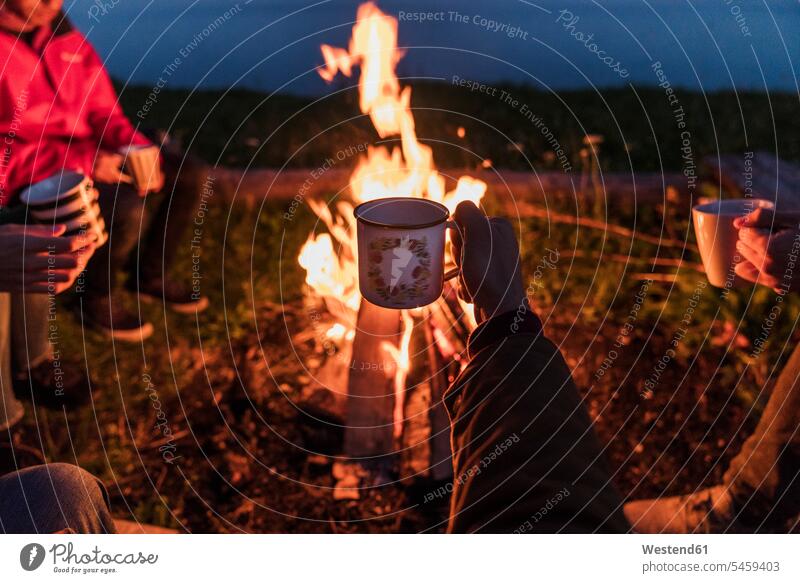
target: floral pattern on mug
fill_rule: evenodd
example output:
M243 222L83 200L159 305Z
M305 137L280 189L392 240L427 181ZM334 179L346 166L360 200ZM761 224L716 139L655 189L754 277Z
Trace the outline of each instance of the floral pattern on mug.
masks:
M368 277L376 293L387 302L401 303L421 297L426 293L430 283L429 279L431 274L431 258L427 245L427 238L415 239L408 237L382 237L374 240L369 244L368 271ZM416 259L416 265L411 273L412 281L408 284L401 281L412 259ZM389 280L387 283L383 267L387 251L392 251L388 259L390 266Z

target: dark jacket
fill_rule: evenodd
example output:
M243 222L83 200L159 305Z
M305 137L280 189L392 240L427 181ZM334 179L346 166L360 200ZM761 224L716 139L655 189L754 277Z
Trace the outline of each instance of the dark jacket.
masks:
M629 526L622 512L622 498L612 482L597 438L567 366L557 348L544 336L538 319L529 312L522 319L514 312L491 319L474 331L469 341L470 362L445 394L445 403L451 418L454 476L449 532L554 533L627 532Z

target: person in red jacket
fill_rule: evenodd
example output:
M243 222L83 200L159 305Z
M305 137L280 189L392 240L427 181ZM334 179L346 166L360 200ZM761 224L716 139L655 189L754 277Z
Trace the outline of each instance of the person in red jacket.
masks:
M109 243L97 251L86 272L83 320L120 339L138 341L152 333L152 326L140 320L139 313L124 309L115 290L123 270L128 272L127 287L143 299L157 298L178 311L193 313L206 307L208 301L166 277L175 251L200 197L199 189L176 188L167 196L145 196L162 188L164 180L153 182L143 190L126 183L121 168L124 159L120 152L131 147L155 147L152 142L135 128L121 110L115 90L99 56L81 33L74 29L61 10L63 0L0 0L0 159L0 206L15 204L22 189L66 169L91 175L100 194L99 204L109 230Z

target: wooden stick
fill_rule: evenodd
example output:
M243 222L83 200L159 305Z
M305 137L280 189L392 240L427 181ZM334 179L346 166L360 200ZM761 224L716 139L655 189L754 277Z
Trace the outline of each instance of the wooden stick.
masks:
M629 263L637 263L646 262L654 265L658 265L690 269L705 274L705 270L701 264L687 261L679 258L648 258L644 257L628 256L620 254L612 254L604 253L598 258L601 260L611 260L616 262ZM589 254L580 250L562 252L562 257L578 257L580 258L593 257Z
M571 224L604 231L612 235L628 239L634 239L647 243L664 247L673 247L684 248L699 253L697 245L683 241L658 237L642 233L617 225L610 224L604 221L585 217L581 217L553 212L543 208L532 205L526 205L523 207L517 206L518 215L522 218L527 218L531 217L544 218L551 222L565 224Z

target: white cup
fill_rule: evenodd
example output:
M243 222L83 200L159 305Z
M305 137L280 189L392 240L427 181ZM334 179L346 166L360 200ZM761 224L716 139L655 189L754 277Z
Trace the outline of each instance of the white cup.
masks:
M744 198L736 199L718 200L697 205L692 210L694 227L704 268L711 285L721 288L728 288L740 286L747 283L735 274L735 266L743 260L736 248L740 232L733 225L735 219L746 216L758 208L774 209L774 202L762 199Z
M139 190L151 192L159 188L162 182L162 174L159 148L155 146L129 146L118 151L124 158L122 180L134 186Z
M98 247L104 244L108 238L97 200L98 195L90 178L78 172L64 170L54 176L30 186L21 193L21 201L29 207L30 214L38 223L49 224L65 224L67 229L64 236L72 236L82 234L90 235Z
M354 211L357 223L359 285L362 296L370 302L382 307L398 309L409 309L424 306L437 300L442 294L444 281L458 275L457 268L444 273L445 255L445 232L447 228L457 228L454 222L449 220L449 211L445 206L427 199L406 197L391 197L360 204Z

